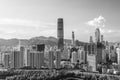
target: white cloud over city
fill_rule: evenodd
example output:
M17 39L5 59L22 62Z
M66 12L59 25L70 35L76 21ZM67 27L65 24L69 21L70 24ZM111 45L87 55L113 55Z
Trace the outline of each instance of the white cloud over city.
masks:
M91 20L86 23L87 25L97 27L105 27L105 25L106 19L102 16L100 16Z

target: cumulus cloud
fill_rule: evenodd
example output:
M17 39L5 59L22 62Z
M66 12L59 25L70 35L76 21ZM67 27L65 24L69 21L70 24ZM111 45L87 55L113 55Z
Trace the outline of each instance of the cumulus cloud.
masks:
M106 20L103 16L98 16L100 17L94 18L94 19L87 22L86 24L90 26L99 27L105 27L105 24L104 24Z

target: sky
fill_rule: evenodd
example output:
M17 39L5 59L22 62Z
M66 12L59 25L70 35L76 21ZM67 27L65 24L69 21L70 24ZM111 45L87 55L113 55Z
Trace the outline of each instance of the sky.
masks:
M95 34L95 30L98 26L99 27L102 35L104 35L104 40L111 41L113 42L120 41L120 21L120 0L0 0L0 38L9 39L13 38L24 39L29 39L33 37L40 36L45 36L47 37L52 36L57 37L57 19L59 18L63 18L64 20L64 38L69 39L71 39L72 31L76 32L75 33L75 39L88 42L90 36L93 36L93 40L94 40Z

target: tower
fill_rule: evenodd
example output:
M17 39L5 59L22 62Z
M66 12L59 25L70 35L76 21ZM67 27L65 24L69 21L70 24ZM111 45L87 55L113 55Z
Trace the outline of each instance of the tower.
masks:
M101 36L101 42L103 42L104 41L103 36L102 34Z
M72 45L75 46L75 38L73 30L72 33Z
M98 43L100 42L100 32L99 28L96 28L95 33L95 42Z
M54 51L49 51L49 67L50 69L54 68Z
M64 48L64 35L63 22L63 18L58 18L57 27L57 31L58 43L58 49L63 50Z
M93 39L91 35L90 38L90 43L93 43Z
M61 64L60 66L61 60L61 52L62 51L58 50L56 52L56 68L59 69L61 68Z

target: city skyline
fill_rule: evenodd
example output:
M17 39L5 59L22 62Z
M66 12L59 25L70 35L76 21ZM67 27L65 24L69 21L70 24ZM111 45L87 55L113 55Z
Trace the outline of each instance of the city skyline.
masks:
M57 37L57 19L59 18L63 18L64 20L64 38L67 39L72 39L72 31L76 32L75 33L75 39L77 39L81 41L89 41L89 37L92 36L93 36L93 40L95 41L95 35L94 35L96 27L99 27L100 29L101 34L104 35L104 39L110 41L119 41L120 39L119 33L120 33L119 27L120 15L119 17L120 12L119 5L120 1L118 0L83 0L50 0L52 1L44 0L25 0L27 1L21 0L10 0L12 1L6 0L1 0L0 3L0 38L10 39L11 38L19 38L26 39L37 36L52 36Z

